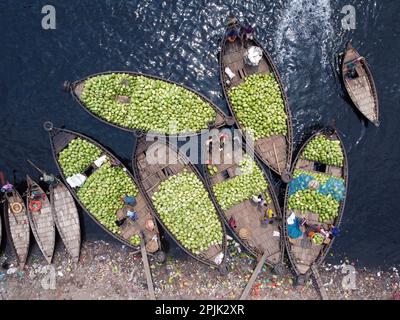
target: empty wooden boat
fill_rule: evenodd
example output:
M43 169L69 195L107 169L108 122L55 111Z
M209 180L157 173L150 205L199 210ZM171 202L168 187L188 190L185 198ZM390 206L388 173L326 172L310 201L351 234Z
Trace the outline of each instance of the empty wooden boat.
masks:
M304 283L305 279L321 264L332 245L335 238L339 231L339 227L345 204L348 181L348 166L346 153L340 137L334 129L323 129L311 136L301 148L294 162L293 169L293 177L286 189L284 213L284 230L288 256L294 271L298 277L299 283Z
M17 190L13 189L12 192L6 193L5 196L6 202L4 206L4 211L5 225L12 248L16 256L21 271L24 267L27 259L30 241L30 234L29 221L26 206L21 196Z
M81 231L78 211L73 198L71 194L65 185L60 181L58 179L55 185L50 185L50 201L53 206L53 217L58 231L67 251L72 257L73 261L78 262L80 253L81 239Z
M346 51L342 63L342 78L346 89L352 101L357 109L370 121L376 126L379 126L379 105L376 87L369 66L364 57L361 56L353 47L349 42L346 47Z
M79 258L81 241L81 231L78 211L73 197L66 186L52 174L48 174L37 166L32 161L28 160L26 161L42 174L41 179L49 185L50 201L52 208L53 219L62 240L67 251L71 256L74 262L78 262Z
M92 75L71 83L66 82L65 89L70 92L79 104L83 108L98 120L127 131L136 132L151 132L172 135L180 134L191 135L196 134L203 130L228 124L233 124L233 119L227 116L207 98L186 86L154 76L140 73L123 71L111 71Z
M259 259L266 253L265 262L274 269L276 273L281 274L284 270L283 261L284 245L282 229L282 216L275 192L269 179L262 169L259 161L254 154L246 153L245 147L237 140L232 139L230 132L221 132L221 133L209 136L204 145L205 160L203 167L207 182L210 186L224 219L226 225L239 242L250 254Z
M135 176L138 178L139 184L152 208L158 220L165 230L186 253L201 262L210 266L217 267L222 274L227 272L225 261L226 257L226 235L225 228L219 213L216 209L204 180L195 166L190 163L187 157L166 141L159 138L147 140L149 136L138 139L132 159Z
M44 127L49 133L53 155L61 176L72 195L90 217L104 230L112 236L126 245L140 251L140 239L144 237L147 252L155 255L157 259L164 258L164 254L161 250L159 232L151 210L131 173L111 152L94 140L77 132L53 127L52 123L47 122ZM73 156L77 158L70 158L74 164L68 163L66 156Z
M46 194L42 188L27 174L27 201L26 203L29 221L35 239L39 247L48 263L51 264L54 252L55 242L55 228L52 211L52 207Z
M220 78L224 94L231 112L236 120L238 127L251 137L253 141L255 152L266 165L282 177L283 181L288 182L293 146L291 116L287 99L278 71L269 55L254 36L254 30L250 27L243 27L235 17L229 17L227 24L227 28L221 44L219 60L220 70Z

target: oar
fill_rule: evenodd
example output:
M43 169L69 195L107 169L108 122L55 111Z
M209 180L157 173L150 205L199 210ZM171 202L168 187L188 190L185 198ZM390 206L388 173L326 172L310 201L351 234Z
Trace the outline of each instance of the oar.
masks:
M261 258L258 263L256 267L253 272L253 273L244 290L240 298L240 300L245 300L250 292L253 286L253 285L257 278L268 256L268 251L266 250Z
M41 169L32 162L31 160L27 159L26 161L34 168L38 171L39 171L43 176L46 172Z
M153 283L152 279L150 266L148 260L147 253L145 245L144 235L145 234L141 233L141 251L142 259L144 267L149 294L151 300L156 300Z

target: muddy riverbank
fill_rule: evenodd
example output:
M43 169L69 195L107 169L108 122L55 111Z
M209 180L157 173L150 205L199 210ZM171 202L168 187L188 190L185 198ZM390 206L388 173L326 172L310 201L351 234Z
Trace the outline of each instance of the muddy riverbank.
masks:
M99 241L84 243L79 264L75 265L68 259L64 250L57 250L52 267L48 266L38 253L34 253L24 271L18 271L13 264L13 257L5 255L1 256L0 281L0 289L1 299L108 299L147 299L147 287L140 255L132 256L126 247ZM217 271L209 268L190 258L176 259L169 258L165 264L161 265L150 259L156 295L158 299L238 299L255 265L255 261L244 254L234 250L228 262L232 271L226 276L220 276ZM393 267L386 271L359 269L348 260L344 270L342 265L323 265L319 270L328 295L330 299L400 299L400 278L397 268ZM311 281L302 287L294 287L293 276L288 272L282 276L275 276L265 267L257 279L249 298L262 300L281 299L290 300L319 299L319 295ZM355 282L349 280L353 269L354 268Z

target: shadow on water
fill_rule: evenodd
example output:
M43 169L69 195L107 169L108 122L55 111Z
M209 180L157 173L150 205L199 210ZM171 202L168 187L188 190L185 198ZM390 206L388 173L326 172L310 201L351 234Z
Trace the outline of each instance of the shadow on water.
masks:
M27 173L37 176L26 163L27 157L50 172L57 172L52 159L47 134L42 128L43 121L51 120L54 124L89 135L113 151L129 168L133 142L132 135L101 123L82 110L62 88L63 81L79 79L87 75L108 70L124 70L139 71L164 77L189 86L206 95L223 110L227 112L219 81L217 54L226 16L231 13L254 24L258 38L272 56L282 77L292 111L296 150L307 137L309 128L330 124L333 118L348 150L350 173L349 192L342 224L343 233L335 242L329 261L337 263L345 256L367 267L389 266L400 263L398 228L400 204L397 200L400 189L400 176L396 174L400 155L400 145L391 143L399 133L397 105L400 99L399 74L392 70L399 64L398 57L400 29L398 16L400 5L396 2L382 2L359 0L351 1L357 12L357 28L346 32L341 26L343 0L298 0L268 1L252 0L239 2L235 0L193 1L180 0L170 1L106 1L96 2L87 0L68 2L57 0L52 2L57 14L57 30L42 30L41 25L43 2L32 4L25 0L16 4L10 0L0 2L0 27L3 32L0 69L0 103L2 112L0 168L10 177L16 169L16 181L21 183ZM346 97L331 66L334 55L342 50L349 39L369 61L376 81L381 104L381 127L377 128L362 121ZM110 237L85 216L81 214L87 240L101 239L112 241Z

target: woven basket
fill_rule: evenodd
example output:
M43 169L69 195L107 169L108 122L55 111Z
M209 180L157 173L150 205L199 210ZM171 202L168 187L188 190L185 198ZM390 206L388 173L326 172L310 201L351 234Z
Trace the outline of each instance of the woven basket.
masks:
M146 248L147 252L153 253L157 251L158 249L158 244L156 240L152 240L150 241L146 244Z

